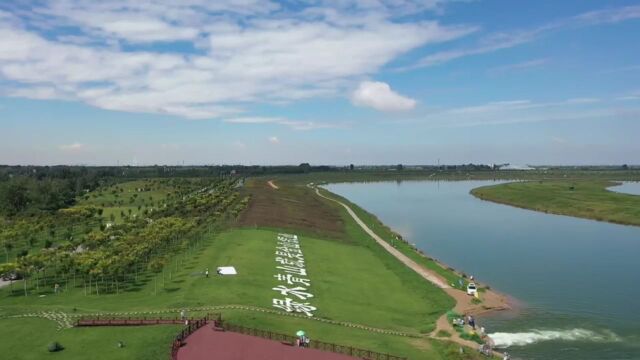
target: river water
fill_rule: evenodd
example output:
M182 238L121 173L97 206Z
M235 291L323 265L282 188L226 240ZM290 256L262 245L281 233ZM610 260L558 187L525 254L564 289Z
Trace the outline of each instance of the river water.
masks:
M522 304L517 314L509 312L482 319L482 323L497 343L515 357L525 359L640 359L640 228L535 212L480 200L469 194L470 189L495 183L488 181L462 181L456 182L408 181L403 182L354 183L326 185L326 189L345 197L376 215L384 222L431 256L488 284L499 291L515 297Z
M614 186L607 189L611 191L623 193L635 195L640 195L640 182L624 182L620 185L616 186Z

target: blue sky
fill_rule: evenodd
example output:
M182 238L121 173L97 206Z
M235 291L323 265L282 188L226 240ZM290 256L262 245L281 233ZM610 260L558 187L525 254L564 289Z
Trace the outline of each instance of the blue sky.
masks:
M297 164L365 164L496 163L535 164L639 164L640 143L640 5L637 1L343 0L272 1L242 0L124 1L44 0L0 2L0 164Z

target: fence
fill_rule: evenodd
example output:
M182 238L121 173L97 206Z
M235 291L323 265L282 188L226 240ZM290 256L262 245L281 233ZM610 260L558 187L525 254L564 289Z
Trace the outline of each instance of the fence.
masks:
M210 313L203 318L195 321L190 321L188 325L176 336L172 344L171 353L171 360L177 360L178 352L183 343L186 338L194 332L207 324L212 317ZM219 313L214 320L214 324L219 324L221 318Z
M309 344L310 348L342 354L368 360L407 360L407 357L401 357L352 347L319 341L311 340ZM224 321L219 325L226 331L230 331L282 342L286 342L292 345L296 343L297 337L265 330L256 329L232 324Z
M184 324L187 319L191 323L200 319L190 318L183 319L179 317L168 317L164 318L158 317L133 317L111 316L83 316L76 321L75 326L136 326L147 325L170 324Z

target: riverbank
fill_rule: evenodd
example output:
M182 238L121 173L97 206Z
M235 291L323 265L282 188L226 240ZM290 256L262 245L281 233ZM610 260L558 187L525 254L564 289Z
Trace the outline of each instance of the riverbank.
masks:
M327 195L323 195L318 187L314 187L315 191L318 196L341 205L361 228L389 253L423 278L440 288L455 300L454 312L461 315L486 315L491 312L509 310L513 308L506 296L492 290L488 286L484 285L480 300L468 295L463 289L456 288L456 282L448 283L448 279L444 277L439 273L418 263L397 248L393 242L385 241L368 226L356 213L351 206L367 214L364 210L353 204L348 205L341 201L333 198L338 196L323 188ZM444 338L462 345L473 348L477 346L477 343L462 338L460 333L455 330L447 314L443 314L438 320L435 329L429 335L435 338ZM414 247L412 251L428 260L424 253L418 252ZM446 269L450 272L455 272L450 268ZM441 264L437 264L444 269L446 268Z
M480 199L511 206L547 213L570 216L625 225L640 226L640 196L615 192L607 189L620 183L610 181L555 181L536 181L509 183L481 187L471 190L471 194Z

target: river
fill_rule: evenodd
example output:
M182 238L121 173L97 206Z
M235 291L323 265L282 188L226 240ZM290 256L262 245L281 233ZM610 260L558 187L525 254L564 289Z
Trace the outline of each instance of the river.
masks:
M620 185L609 187L608 190L616 192L635 195L640 195L640 182L622 182L622 184Z
M480 200L469 194L470 189L495 183L490 181L437 182L433 181L406 181L402 182L351 183L326 185L328 190L345 197L377 216L384 222L431 256L490 285L497 290L515 297L521 304L517 313L498 314L482 319L482 323L497 343L518 359L640 359L640 228L535 212Z

